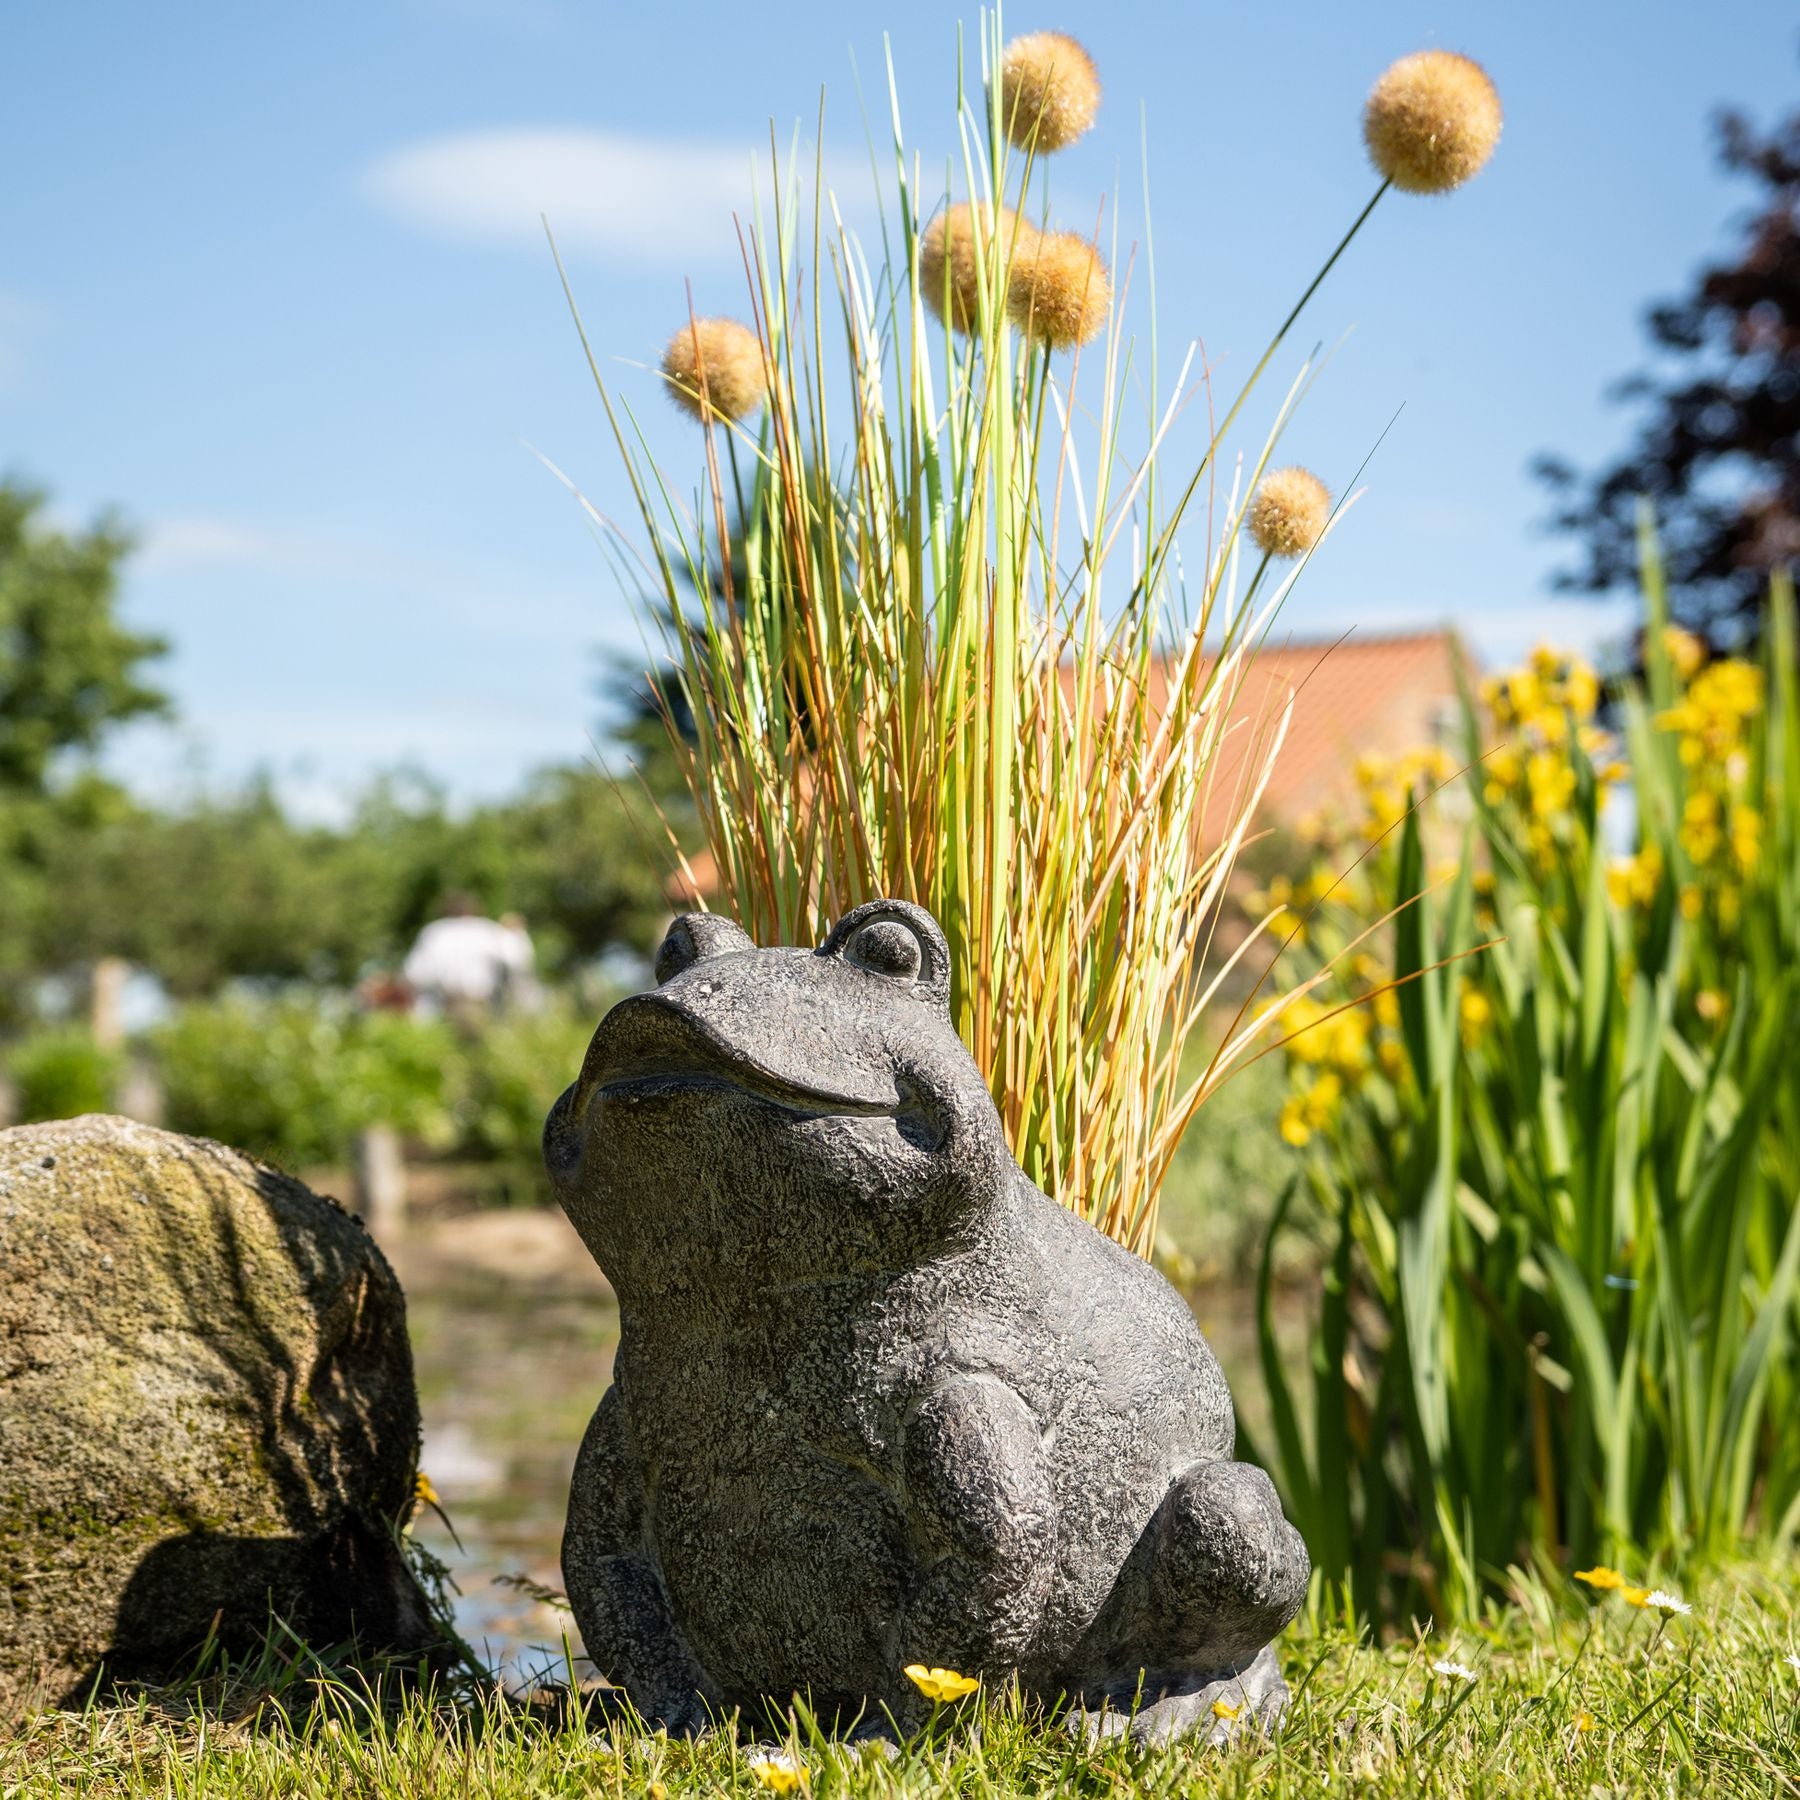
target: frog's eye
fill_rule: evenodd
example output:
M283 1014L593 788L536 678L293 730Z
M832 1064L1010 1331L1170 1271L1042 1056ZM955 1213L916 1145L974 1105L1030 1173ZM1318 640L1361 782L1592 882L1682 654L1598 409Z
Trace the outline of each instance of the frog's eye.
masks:
M816 954L825 957L840 957L846 962L906 985L915 997L930 1002L948 1015L950 995L950 954L942 929L926 909L901 899L887 898L865 902L837 921Z
M878 918L857 930L844 946L842 953L846 961L874 973L910 983L916 980L922 967L923 953L919 938L906 924L895 918Z

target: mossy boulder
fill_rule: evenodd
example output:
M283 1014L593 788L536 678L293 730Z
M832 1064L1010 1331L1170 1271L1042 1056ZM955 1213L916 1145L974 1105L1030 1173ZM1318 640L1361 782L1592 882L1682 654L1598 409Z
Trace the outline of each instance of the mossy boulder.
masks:
M212 1632L228 1646L250 1644L275 1615L309 1641L412 1649L431 1640L429 1612L398 1545L412 1503L420 1427L401 1289L386 1261L355 1217L290 1177L223 1147L116 1118L97 1116L0 1131L0 1704L76 1693L97 1674L150 1675L179 1667Z

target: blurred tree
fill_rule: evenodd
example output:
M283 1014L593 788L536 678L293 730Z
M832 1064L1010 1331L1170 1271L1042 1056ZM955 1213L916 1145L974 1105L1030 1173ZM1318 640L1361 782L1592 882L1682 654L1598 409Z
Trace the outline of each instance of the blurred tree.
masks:
M390 859L361 857L341 833L292 823L265 782L240 794L166 814L134 805L85 834L63 834L51 845L45 882L56 903L36 949L45 967L55 967L115 954L151 970L178 997L207 994L232 977L349 982L385 941L401 880Z
M1764 191L1732 259L1704 269L1687 297L1653 307L1646 324L1663 363L1620 384L1617 397L1651 403L1631 453L1609 469L1585 477L1554 457L1540 460L1537 473L1564 496L1553 525L1586 539L1586 562L1557 578L1563 588L1602 591L1637 583L1637 511L1642 496L1655 507L1676 618L1721 647L1739 647L1758 636L1770 571L1800 557L1800 111L1762 136L1738 113L1725 113L1718 123L1723 166L1758 181Z
M669 911L662 880L671 858L652 805L630 777L615 777L596 767L580 766L541 770L517 801L470 821L490 830L501 846L506 872L507 909L521 913L536 936L541 959L554 971L590 960L616 945L650 953L660 937Z
M168 711L167 699L143 680L142 665L165 651L161 640L128 631L116 618L118 574L131 540L110 520L76 532L49 525L42 493L15 483L0 483L0 1027L21 1018L32 981L118 955L154 972L177 997L205 996L235 978L348 986L373 967L393 966L448 892L471 891L490 913L520 912L534 932L546 970L561 974L617 945L650 949L665 917L653 810L633 786L592 768L543 770L518 797L457 814L436 784L407 772L378 779L343 827L297 823L267 781L163 811L141 805L85 761L117 723Z
M166 649L159 639L129 632L116 618L118 575L131 541L115 523L104 519L85 531L61 529L47 522L43 493L11 480L0 482L0 1025L20 1015L28 980L43 969L42 944L55 933L56 909L47 870L62 850L128 808L122 791L82 762L118 723L169 710L166 697L142 680L141 667Z
M335 827L294 822L265 781L229 797L204 797L172 813L125 805L84 832L52 834L42 856L44 890L56 903L39 911L31 954L38 968L59 968L118 954L152 971L178 997L206 996L235 979L349 986L373 968L393 967L447 893L468 892L491 914L519 912L532 929L546 973L562 974L616 946L650 949L666 915L654 855L630 814L630 790L600 770L543 770L518 797L457 815L437 786L409 775L389 775L372 786L346 825Z
M0 483L0 790L43 795L64 752L94 750L110 727L130 719L168 710L167 698L140 679L140 665L167 650L161 639L128 632L115 617L119 568L132 542L115 523L103 519L85 532L59 530L44 521L44 494L11 481Z

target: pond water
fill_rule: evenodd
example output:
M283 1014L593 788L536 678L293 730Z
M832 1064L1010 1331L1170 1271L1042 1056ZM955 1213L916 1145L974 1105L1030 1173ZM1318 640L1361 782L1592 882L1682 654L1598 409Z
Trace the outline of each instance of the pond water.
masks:
M577 1676L588 1674L568 1612L533 1595L532 1589L560 1592L560 1539L573 1461L585 1426L609 1380L619 1321L611 1291L560 1212L524 1209L470 1213L423 1222L385 1247L406 1289L424 1428L423 1463L456 1534L425 1510L418 1535L449 1567L457 1585L456 1616L465 1639L511 1682L562 1669L572 1654ZM1264 1406L1256 1355L1253 1295L1239 1287L1214 1284L1191 1297L1196 1315L1230 1379L1241 1415L1254 1426Z
M516 1578L560 1593L560 1536L574 1457L589 1418L610 1378L619 1320L611 1291L560 1212L532 1210L476 1213L441 1221L385 1246L406 1289L424 1431L422 1462L456 1535L426 1508L416 1525L421 1540L448 1565L457 1586L456 1615L462 1635L490 1665L516 1681L565 1660L564 1632L580 1647L567 1614L505 1583Z

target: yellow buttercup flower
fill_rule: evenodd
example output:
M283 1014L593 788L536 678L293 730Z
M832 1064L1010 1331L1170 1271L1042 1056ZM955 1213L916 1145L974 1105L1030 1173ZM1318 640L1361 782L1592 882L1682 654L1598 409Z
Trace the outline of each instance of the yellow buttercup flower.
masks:
M1211 1710L1215 1718L1228 1721L1237 1719L1245 1710L1244 1704L1234 1704L1220 1697L1212 1703Z
M1763 680L1762 671L1754 665L1741 659L1731 658L1713 663L1701 672L1690 687L1690 699L1703 713L1719 717L1747 718L1755 714L1762 705Z
M1691 769L1716 764L1730 773L1740 765L1745 722L1762 710L1763 680L1760 669L1740 659L1725 659L1702 668L1683 699L1655 716L1660 729L1680 735L1680 760Z
M1381 785L1371 790L1368 796L1369 815L1365 827L1365 835L1372 840L1386 833L1404 817L1408 809L1409 802L1405 791L1396 785L1390 783Z
M1621 1590L1626 1584L1623 1575L1615 1569L1602 1565L1598 1565L1590 1569L1575 1571L1572 1578L1600 1591Z
M1577 1733L1584 1734L1592 1732L1596 1727L1595 1715L1587 1709L1581 1709L1576 1714L1574 1724Z
M1281 1022L1289 1039L1286 1047L1290 1060L1301 1063L1318 1064L1326 1060L1329 1050L1329 1043L1325 1032L1317 1028L1325 1015L1325 1008L1308 996L1302 996L1289 1004L1282 1014Z
M961 1700L980 1686L979 1678L965 1676L953 1670L916 1664L906 1666L904 1673L926 1697L938 1702Z
M1688 820L1683 823L1678 834L1681 845L1691 860L1697 864L1706 864L1714 858L1723 840L1716 826L1704 820Z

